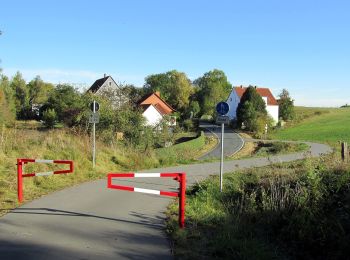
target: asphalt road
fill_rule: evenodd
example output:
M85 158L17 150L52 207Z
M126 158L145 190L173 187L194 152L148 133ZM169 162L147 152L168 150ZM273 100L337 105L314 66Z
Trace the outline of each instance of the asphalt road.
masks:
M166 197L107 189L106 180L98 180L62 190L25 204L0 218L0 259L51 259L172 259L171 248L164 231L165 211L170 199ZM325 145L309 143L311 152L259 158L230 161L226 161L224 165L224 172L233 172L238 169L264 166L276 162L286 162L331 152L331 148ZM212 174L219 174L219 162L180 166L150 170L143 172L187 172L187 184L190 185L207 177ZM177 182L163 178L136 178L122 181L125 185L146 188L165 190L172 190L177 188Z
M244 143L243 139L236 133L231 129L226 126L225 128L224 126L224 134L223 151L224 157L230 156L237 152L243 147ZM203 129L205 134L209 136L213 136L217 138L218 142L217 146L206 154L199 158L199 160L203 160L213 158L217 159L222 157L221 156L221 126L220 126L213 124L205 123L201 123L200 127Z

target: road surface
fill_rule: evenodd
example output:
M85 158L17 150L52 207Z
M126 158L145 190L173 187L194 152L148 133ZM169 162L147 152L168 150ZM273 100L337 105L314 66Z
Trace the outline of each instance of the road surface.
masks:
M98 180L62 190L25 204L0 218L0 259L32 260L51 259L172 259L171 247L164 231L165 210L170 201L170 198L124 191L106 189L106 180ZM331 152L331 148L325 145L308 143L311 147L308 155L301 153L261 158L227 161L224 165L224 172L232 172L239 169L264 166L276 162L286 162ZM211 163L197 164L149 170L143 172L187 172L188 186L213 174L218 174L220 168L218 162ZM177 182L163 178L138 178L123 181L124 185L163 190L173 190L177 188Z
M213 124L205 123L201 123L200 127L203 129L205 134L209 136L213 136L218 139L218 143L216 147L215 148L199 158L199 160L203 160L213 158L217 159L221 158L221 126L220 126ZM224 157L230 156L237 152L243 147L244 143L243 139L236 133L231 129L229 127L225 126L224 131Z

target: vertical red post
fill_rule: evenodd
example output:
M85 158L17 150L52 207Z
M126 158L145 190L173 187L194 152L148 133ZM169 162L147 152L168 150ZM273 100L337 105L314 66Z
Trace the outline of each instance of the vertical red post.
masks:
M179 211L179 224L180 228L184 228L185 226L185 212L186 194L186 175L185 173L181 173L179 174L180 178L180 186Z
M19 203L22 203L23 197L23 179L22 174L23 168L22 169L23 163L21 160L21 159L17 159L17 183L18 189L17 187L18 193L18 199Z

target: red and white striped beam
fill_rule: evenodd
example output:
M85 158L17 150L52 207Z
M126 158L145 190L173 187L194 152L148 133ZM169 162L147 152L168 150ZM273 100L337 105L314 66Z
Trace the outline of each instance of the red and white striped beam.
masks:
M73 168L73 161L69 160L55 160L37 159L18 159L18 163L20 164L35 163L57 164L67 164L70 166L69 169L65 170L50 171L48 172L34 173L22 174L22 177L31 177L44 176L48 176L56 174L72 173L74 169Z
M150 178L169 177L178 178L180 174L176 173L124 173L116 174L110 173L112 174L108 174L108 188L115 189L123 190L127 191L143 193L158 195L168 196L175 197L179 197L179 193L178 192L174 192L158 190L147 189L128 186L116 185L112 184L112 178L145 178L152 177Z
M17 159L17 181L18 189L17 187L18 195L18 201L21 203L23 199L23 177L48 176L56 174L73 173L74 169L74 166L73 161L69 160L55 160L33 159L26 159L20 158L22 159ZM23 174L24 169L23 168L26 163L40 163L61 164L68 164L70 169L45 172L37 173L33 173Z
M186 186L186 173L109 173L107 176L107 188L114 189L150 194L158 195L162 196L179 197L179 225L182 229L185 224L185 208ZM136 187L118 185L112 184L112 178L144 178L149 177L153 178L160 177L169 177L179 182L179 192L175 192L158 190L138 188Z

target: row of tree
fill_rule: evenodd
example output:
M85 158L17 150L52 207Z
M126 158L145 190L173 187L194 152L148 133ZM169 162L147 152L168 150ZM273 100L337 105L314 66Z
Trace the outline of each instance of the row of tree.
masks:
M109 109L102 118L101 128L117 131L125 131L128 119L126 114L135 116L130 111L140 114L137 103L144 95L157 91L161 92L161 97L171 105L177 112L180 119L187 119L192 116L198 116L206 115L215 116L215 105L219 102L227 99L232 87L223 71L215 69L205 74L192 82L185 73L174 70L146 77L144 86L140 89L134 86L120 84L121 92L131 101L116 111L108 104L113 98L106 96L98 97L102 103L106 103L104 107ZM82 93L68 85L59 85L55 86L50 83L44 82L38 75L27 84L19 71L11 80L2 74L0 80L0 102L2 113L0 121L18 119L25 120L32 119L43 120L51 126L56 122L61 122L70 127L79 125L88 127L88 106L93 98L86 90ZM237 111L239 125L243 122L248 130L255 131L266 123L270 124L271 120L267 115L265 104L260 96L252 86L245 92ZM293 118L293 101L290 97L288 91L283 90L279 97L280 115L285 121ZM119 114L124 114L124 118L118 118Z

